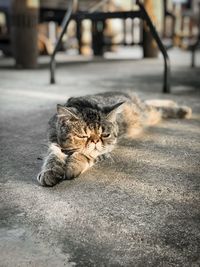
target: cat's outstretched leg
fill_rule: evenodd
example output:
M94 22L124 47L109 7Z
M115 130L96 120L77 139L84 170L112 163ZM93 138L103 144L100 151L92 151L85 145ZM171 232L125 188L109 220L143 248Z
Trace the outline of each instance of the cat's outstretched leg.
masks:
M38 174L37 179L41 185L46 186L53 186L60 182L61 181L67 179L72 179L78 176L89 168L94 164L94 160L80 153L76 152L72 153L74 154L68 155L64 154L61 149L57 144L52 143L50 146L47 157L46 157L40 173Z
M66 163L67 156L63 153L62 152L60 147L56 144L52 143L49 148L47 157L45 159L42 168L41 172L38 174L37 179L40 184L44 186L53 186L62 180L66 179L65 175L65 171Z

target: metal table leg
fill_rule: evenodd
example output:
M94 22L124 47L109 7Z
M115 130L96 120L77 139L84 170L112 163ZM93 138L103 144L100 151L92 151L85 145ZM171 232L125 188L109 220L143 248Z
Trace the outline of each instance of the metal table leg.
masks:
M196 51L198 48L199 46L200 48L200 34L197 41L191 48L191 56L192 54L191 59L191 67L194 68L196 64L195 63L195 55Z
M144 4L139 3L139 1L138 0L138 4L142 12L143 18L146 22L149 27L150 31L151 31L152 35L156 42L163 56L164 60L164 78L163 89L163 93L170 93L170 81L169 83L170 75L170 63L168 55L166 50L155 28L152 22L143 5Z
M163 93L170 93L170 85L169 81L170 71L170 64L168 55L166 50L153 24L144 7L138 0L137 3L139 5L141 13L141 18L146 21L146 22L149 27L153 37L155 40L163 56L164 60L164 78L163 89ZM62 24L62 30L59 37L53 52L51 56L50 67L50 75L51 75L50 79L50 83L53 84L55 83L55 57L56 53L58 50L63 36L66 30L70 20L73 10L73 5L75 1L76 0L68 0L70 1L68 7L68 9L64 17Z
M68 7L67 11L65 15L61 25L62 29L62 30L60 34L56 44L53 52L51 56L50 65L50 82L51 84L55 84L55 56L60 46L62 39L63 36L66 31L68 25L73 11L73 4L75 0L68 0L70 1Z

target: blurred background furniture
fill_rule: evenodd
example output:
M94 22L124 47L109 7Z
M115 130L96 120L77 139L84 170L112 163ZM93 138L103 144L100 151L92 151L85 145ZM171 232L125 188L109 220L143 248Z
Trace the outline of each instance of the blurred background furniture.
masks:
M181 48L179 49L187 50L191 51L191 66L194 67L195 65L195 51L199 48L200 40L200 0L164 0L164 11L165 17L164 21L163 40L166 47L168 49L175 46Z
M51 54L51 83L55 82L54 76L55 62L54 58L58 50L64 50L62 39L66 36L66 31L70 21L75 21L75 33L77 41L79 53L84 53L85 49L84 36L84 21L90 22L91 45L91 49L94 55L102 56L105 50L122 45L143 45L144 56L158 56L152 53L154 47L155 52L158 46L163 55L164 61L164 75L163 92L169 92L169 59L165 49L154 26L153 17L150 18L144 6L148 6L153 0L144 0L144 5L140 0L132 1L122 1L128 3L128 8L123 4L116 4L114 0L90 1L64 1L59 0L55 1L49 0L32 0L28 1L24 0L12 0L7 6L7 11L3 12L9 14L11 23L7 20L7 27L11 42L10 51L13 55L15 59L17 67L31 68L37 66L37 52ZM123 27L121 40L117 43L112 33L111 21L116 19L121 20ZM134 39L134 20L139 18L139 37L136 43ZM51 22L51 30L47 29L49 36L45 35L45 26L41 24ZM52 21L56 22L54 38L48 38L52 33ZM152 49L149 49L151 43L153 44ZM53 43L48 39L54 39ZM129 33L127 31L128 27L130 28ZM36 33L39 28L39 34ZM153 35L153 39L149 39Z
M71 20L67 31L60 46L60 50L65 50L71 47L77 49L80 54L87 55L101 55L106 50L116 51L119 45L139 45L143 47L144 57L153 56L157 56L158 50L154 42L149 42L150 35L146 39L147 32L144 25L143 20L136 18L124 18L122 19L106 19L103 31L102 40L102 47L92 44L92 26L89 20L81 20L81 25L76 21ZM143 0L144 5L146 10L163 41L166 48L177 46L183 49L190 47L193 52L198 46L194 45L198 39L199 33L199 0L164 0L160 1L152 0ZM38 35L38 49L40 54L51 54L59 34L62 21L66 11L68 0L36 0L34 1L27 1L36 3L35 8L39 8ZM12 3L20 3L22 10L26 0L0 0L0 50L6 55L12 55L11 40ZM136 11L138 7L135 0L110 0L104 1L90 0L82 0L80 1L75 1L77 6L76 8L79 12L92 11L96 6L98 11ZM102 24L100 21L98 24Z
M144 57L157 57L160 50L164 58L164 80L163 91L169 91L169 63L167 54L165 50L175 46L192 51L192 66L195 66L195 52L199 45L199 0L164 0L160 1L154 0L145 0L141 1L133 0L104 0L100 1L94 0L83 0L79 1L61 0L32 0L28 1L24 0L0 0L0 50L7 56L14 56L16 61L16 66L26 68L37 67L37 54L52 55L51 69L55 68L54 61L54 56L59 51L69 51L72 49L80 54L85 55L103 56L106 51L117 51L119 47L138 45L142 47ZM62 32L62 37L58 43L59 38ZM54 52L54 46L58 44ZM54 77L50 80L54 83ZM71 11L69 8L71 2Z
M117 11L97 11L95 7L92 8L91 12L85 11L81 11L77 8L75 13L72 13L74 4L77 1L69 1L68 9L62 23L62 30L60 34L54 50L51 56L50 69L51 76L50 81L51 83L55 83L55 56L59 48L64 34L66 30L71 19L75 20L77 23L77 34L79 42L79 48L81 45L81 24L83 20L90 20L92 24L92 47L95 55L102 55L104 46L109 44L104 42L104 35L106 20L116 19L120 19L125 20L129 19L134 20L132 19L138 18L144 22L144 29L150 33L157 45L163 56L164 60L164 70L163 93L169 93L169 70L170 72L169 59L167 53L157 32L154 26L150 17L145 9L144 5L140 1L136 1L137 8L136 10L122 11L123 10ZM133 37L130 43L126 43L126 32L124 31L123 43L120 43L120 45L134 45ZM151 43L148 39L143 38L143 41ZM146 0L147 3L151 2L150 0ZM109 1L99 1L104 3ZM143 46L144 50L145 52L145 46ZM98 2L98 8L100 5ZM126 29L126 27L123 28ZM133 36L133 30L132 33Z

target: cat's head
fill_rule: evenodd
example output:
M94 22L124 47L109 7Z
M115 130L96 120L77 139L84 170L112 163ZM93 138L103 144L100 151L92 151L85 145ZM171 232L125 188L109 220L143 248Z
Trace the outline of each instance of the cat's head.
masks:
M68 151L77 151L94 158L98 157L100 155L111 151L116 143L117 140L118 128L116 121L117 114L121 112L121 108L123 103L119 103L111 107L106 108L102 111L97 111L99 110L89 108L85 108L81 113L74 108L57 105L57 126L56 124L58 142L62 149Z

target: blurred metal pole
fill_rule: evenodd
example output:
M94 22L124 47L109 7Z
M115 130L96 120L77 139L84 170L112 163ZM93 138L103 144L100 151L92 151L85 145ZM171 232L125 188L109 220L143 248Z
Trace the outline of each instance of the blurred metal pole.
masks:
M143 5L144 4L141 4L139 0L137 0L137 4L139 5L141 10L143 14L143 18L146 22L150 30L153 37L157 44L157 45L161 52L163 56L164 62L164 78L163 89L163 93L170 93L170 62L169 57L165 48L154 26Z
M51 84L55 84L55 57L56 53L58 50L60 46L62 39L63 36L66 31L68 25L70 21L71 16L73 11L73 8L76 2L76 0L70 0L68 7L67 6L67 11L62 22L61 26L62 30L60 34L56 44L53 52L51 56L50 65L50 82Z
M104 35L103 34L105 26L105 24L104 20L95 20L93 21L92 22L92 44L93 52L95 56L103 56L104 48L103 39Z
M37 44L38 40L37 38L38 34L39 10L39 0L12 0L11 15L11 36L12 48L16 64L16 67L23 68L37 68L38 48Z

